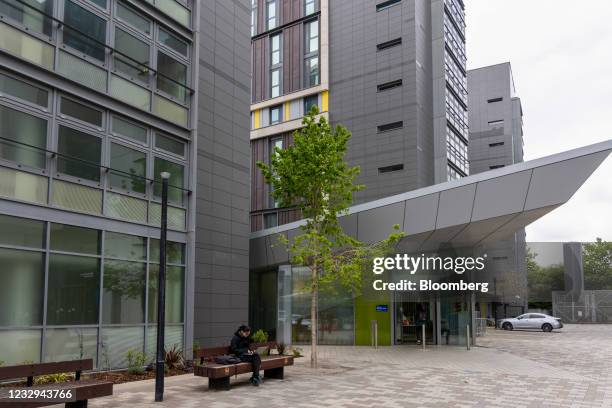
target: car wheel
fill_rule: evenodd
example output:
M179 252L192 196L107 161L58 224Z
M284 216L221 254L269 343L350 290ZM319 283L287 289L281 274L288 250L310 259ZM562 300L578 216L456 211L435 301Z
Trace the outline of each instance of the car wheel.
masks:
M513 330L513 325L511 323L507 322L505 322L502 326L503 329L506 330Z
M542 330L545 332L551 332L553 329L552 325L548 323L546 323L542 325Z

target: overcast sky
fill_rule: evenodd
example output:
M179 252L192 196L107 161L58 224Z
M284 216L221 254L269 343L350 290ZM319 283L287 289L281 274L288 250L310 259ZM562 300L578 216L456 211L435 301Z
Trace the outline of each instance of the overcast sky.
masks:
M466 12L468 68L475 68L507 61L511 62L518 96L521 100L524 113L525 161L612 138L612 0L590 0L582 2L567 0L466 0ZM610 155L569 202L527 227L527 241L592 241L597 237L612 241L612 157Z

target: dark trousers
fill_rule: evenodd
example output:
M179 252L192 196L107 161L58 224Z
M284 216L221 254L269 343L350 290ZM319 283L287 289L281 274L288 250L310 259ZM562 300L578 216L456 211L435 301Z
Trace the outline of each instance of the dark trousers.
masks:
M250 362L252 366L253 376L254 377L259 377L259 372L261 364L261 359L259 354L255 353L251 354L243 354L239 357L241 361L246 362Z

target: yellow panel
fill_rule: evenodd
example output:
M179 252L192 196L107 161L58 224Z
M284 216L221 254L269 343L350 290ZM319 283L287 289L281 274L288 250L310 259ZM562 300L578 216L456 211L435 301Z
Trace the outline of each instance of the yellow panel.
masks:
M170 121L178 124L185 127L188 125L188 110L182 106L179 105L169 100L158 95L154 95L153 104L153 112L159 116Z
M0 48L17 55L29 61L42 66L47 69L52 70L54 63L54 47L49 44L23 33L16 29L4 23L0 23Z
M0 167L0 196L42 204L46 204L47 200L48 178L8 168Z
M290 102L285 102L284 107L284 121L289 121L291 116L290 111Z
M327 112L328 110L328 106L329 100L328 102L329 96L329 90L328 92L327 90L322 92L322 101L321 112Z
M261 126L261 117L260 119L261 110L255 110L254 113L254 129L259 129Z

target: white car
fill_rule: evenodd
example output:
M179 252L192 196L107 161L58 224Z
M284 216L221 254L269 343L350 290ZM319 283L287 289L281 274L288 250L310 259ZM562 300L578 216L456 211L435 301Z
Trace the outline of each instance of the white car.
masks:
M554 329L559 329L563 327L563 325L560 318L558 318L544 314L536 313L528 313L512 318L502 319L498 321L498 327L505 330L522 329L537 329L546 332L550 332Z

